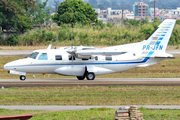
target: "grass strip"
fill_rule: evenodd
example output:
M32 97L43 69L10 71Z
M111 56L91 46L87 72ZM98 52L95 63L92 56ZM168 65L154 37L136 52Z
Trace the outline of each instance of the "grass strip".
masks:
M115 115L115 109L105 108L92 108L88 110L72 111L46 111L28 110L14 110L0 109L0 116L24 115L31 114L34 116L29 120L60 120L58 119L65 120L113 120ZM180 118L180 110L149 110L145 108L141 108L137 110L139 110L144 114L144 116L143 114L145 120L153 119L154 120L164 119L173 120L179 120Z
M78 86L74 87L32 87L24 88L26 87L16 88L6 88L0 92L0 105L180 105L180 94L179 96L180 87L178 86L99 86L93 87L81 86Z

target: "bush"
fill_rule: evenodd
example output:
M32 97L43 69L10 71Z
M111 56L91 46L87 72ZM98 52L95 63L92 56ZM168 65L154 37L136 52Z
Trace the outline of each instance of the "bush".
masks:
M113 25L112 24L108 22L107 25L107 27L112 27Z
M142 26L141 27L141 32L145 34L149 34L148 35L152 33L153 31L153 29L151 27L147 28L146 28Z
M140 20L135 19L131 20L133 19L128 20L130 19L126 19L123 21L124 25L132 26L130 25L135 26L141 25L140 24Z
M13 46L17 45L18 43L18 41L17 36L19 35L15 34L13 35L12 35L6 40L8 45Z
M105 38L104 39L108 38L107 34L101 33L103 34L99 34L100 39L101 38Z
M59 40L64 41L62 40L67 40L69 38L67 34L67 31L65 30L60 29L59 34L59 38L58 36Z
M146 24L150 21L149 20L146 16L145 19L144 18L141 22L141 24Z
M89 37L87 33L86 34L80 33L79 36L80 39L85 39Z
M157 17L156 17L152 23L152 24L154 28L155 29L159 26L161 22L159 21Z
M117 41L119 40L122 40L123 37L121 35L117 35L115 34L111 36L113 37L111 38L115 38L113 39Z
M100 20L95 24L101 27L102 30L105 26L105 24Z
M126 32L123 37L125 39L131 39L131 34L130 34L127 32Z
M180 25L180 21L179 18L176 22L177 25Z
M169 42L170 45L175 45L180 44L180 39L179 41L180 36L179 32L180 34L180 29L174 28L176 29L174 29Z
M48 41L52 41L56 39L55 34L54 36L52 32L48 32L46 35L46 37L45 41L47 42Z

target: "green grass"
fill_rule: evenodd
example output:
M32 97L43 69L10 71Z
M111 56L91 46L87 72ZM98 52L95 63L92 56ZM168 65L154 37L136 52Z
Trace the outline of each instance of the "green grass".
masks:
M31 114L34 116L29 120L113 120L115 115L115 109L105 108L92 108L88 110L72 111L49 111L31 110L14 110L0 109L0 116L8 116L23 115L27 115ZM140 108L141 113L143 113L143 118L146 120L151 120L149 119L158 120L162 119L175 120L179 120L180 118L180 110L149 110L144 108Z
M79 87L78 86L74 87L43 87L11 88L6 88L0 92L0 105L180 105L180 99L179 95L180 87L178 86L112 86L103 86L91 87L83 86Z

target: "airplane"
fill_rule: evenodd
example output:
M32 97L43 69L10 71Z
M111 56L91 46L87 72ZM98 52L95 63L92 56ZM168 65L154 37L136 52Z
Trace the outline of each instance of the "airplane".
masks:
M169 58L173 58L173 55L165 52L171 35L176 22L176 20L172 19L166 19L144 40L140 42L122 45L113 46L109 47L102 48L82 46L77 46L61 47L56 49L52 49L50 44L47 49L33 51L31 55L26 58L10 62L4 65L4 69L8 71L11 74L20 75L20 80L24 81L26 78L26 73L37 73L52 74L56 74L68 76L76 76L78 80L84 80L85 78L88 80L94 80L96 75L108 74L110 73L121 72L140 67L144 67L156 64L159 61L164 60Z

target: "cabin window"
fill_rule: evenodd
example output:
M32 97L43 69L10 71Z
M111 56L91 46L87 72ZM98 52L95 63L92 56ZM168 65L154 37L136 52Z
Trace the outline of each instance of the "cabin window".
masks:
M90 60L85 58L84 58L81 60Z
M110 56L106 56L106 61L112 61L112 57Z
M43 53L39 56L38 60L48 60L47 53Z
M96 55L95 60L98 60L98 57Z
M69 55L69 60L75 60L75 56L71 55Z
M62 60L62 55L56 55L55 58L57 60Z
M39 53L40 52L34 52L30 55L29 56L28 58L31 58L36 59L36 58Z

